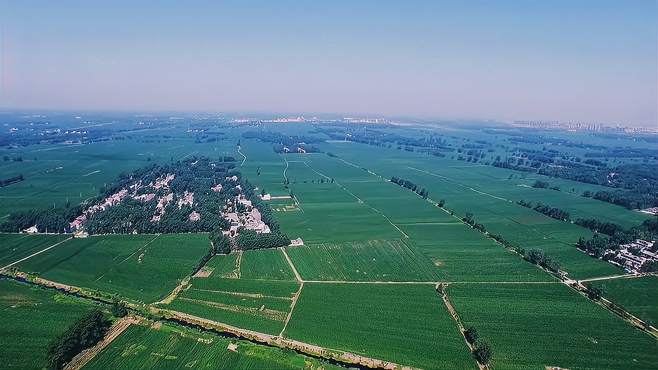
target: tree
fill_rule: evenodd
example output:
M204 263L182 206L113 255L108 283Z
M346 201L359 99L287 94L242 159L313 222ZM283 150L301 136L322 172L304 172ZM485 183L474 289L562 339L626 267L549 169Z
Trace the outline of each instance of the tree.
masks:
M477 330L472 326L465 330L464 335L466 339L469 343L474 344L477 342L478 336Z
M477 346L474 352L474 354L478 362L484 365L490 364L489 363L492 355L492 351L489 344L486 342L482 342L477 345Z
M529 250L526 254L526 259L532 263L535 264L543 264L545 257L544 251L539 249L531 249L533 250Z
M83 350L92 347L102 339L110 325L109 321L100 310L97 309L90 312L71 325L66 331L53 339L50 343L47 350L47 356L48 364L51 369L60 369L75 356Z
M120 318L126 316L128 313L125 303L119 300L115 297L113 300L111 311L113 316Z
M590 299L595 300L599 300L602 296L604 294L604 290L602 287L590 286L587 290L587 294Z

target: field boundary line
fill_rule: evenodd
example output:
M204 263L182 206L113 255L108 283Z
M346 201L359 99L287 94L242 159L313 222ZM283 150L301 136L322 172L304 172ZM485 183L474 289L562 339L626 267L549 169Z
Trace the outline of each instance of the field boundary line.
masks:
M94 346L84 350L74 357L64 368L66 370L78 370L82 368L119 336L132 324L136 324L138 321L131 317L124 317L116 322L109 329L102 340Z
M301 277L284 248L285 247L280 247L279 249L281 250L286 260L290 266L294 274L297 281L301 283L305 282L304 281Z
M304 280L305 283L322 284L368 284L391 285L435 285L438 283L435 281L360 281L338 280Z
M618 279L628 279L639 278L649 276L657 276L656 274L650 273L636 273L634 274L627 274L613 275L591 278L590 278L578 280L579 283L599 281Z
M455 322L459 331L471 353L474 353L475 347L466 339L465 332L465 328L456 310L450 301L446 291L447 283L437 283L435 287L435 291L439 294L446 308L451 316ZM481 364L479 361L475 360L477 365L482 370L490 369L486 364Z
M298 290L292 299L290 310L288 314L284 323L284 325L280 333L279 332L279 337L283 338L283 334L292 316L295 307L304 286L304 282L301 282Z
M73 237L69 237L65 239L44 249L27 256L9 264L1 268L0 267L0 271L4 270L28 259L35 256L45 252L60 245L61 244L72 239L73 239Z

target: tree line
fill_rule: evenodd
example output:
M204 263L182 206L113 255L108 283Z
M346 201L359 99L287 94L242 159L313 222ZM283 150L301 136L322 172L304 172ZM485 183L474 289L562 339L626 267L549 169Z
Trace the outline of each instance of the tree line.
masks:
M521 200L516 203L524 207L529 208L553 218L556 219L567 222L571 222L578 225L589 229L597 233L605 234L611 236L624 231L622 227L614 223L605 222L595 219L587 219L583 218L571 219L569 213L561 209L543 204L539 202L533 207L532 202Z
M4 187L15 183L20 182L24 180L24 178L22 174L19 174L19 175L0 180L0 187Z
M75 322L63 333L54 338L49 344L47 350L47 358L48 366L52 369L61 369L80 352L95 345L104 337L111 324L110 322L100 310L96 309L86 314Z
M419 187L419 186L412 182L411 181L393 176L390 180L391 182L408 189L416 193L424 199L427 199L428 195L428 191L424 188Z

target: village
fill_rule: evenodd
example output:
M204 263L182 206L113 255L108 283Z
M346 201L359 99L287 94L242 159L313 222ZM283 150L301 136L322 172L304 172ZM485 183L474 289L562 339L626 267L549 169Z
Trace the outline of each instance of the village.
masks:
M649 241L638 239L634 242L620 245L619 250L607 250L604 256L609 262L624 269L627 273L641 273L644 265L653 262L658 264L658 252L654 247L656 241Z

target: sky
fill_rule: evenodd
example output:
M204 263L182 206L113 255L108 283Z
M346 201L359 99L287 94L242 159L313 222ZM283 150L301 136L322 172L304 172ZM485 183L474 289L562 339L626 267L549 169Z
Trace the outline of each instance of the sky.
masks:
M244 112L305 112L395 116L444 119L543 120L594 122L653 127L658 126L658 2L654 0L448 1L327 0L309 1L63 1L0 0L0 107L12 109Z

